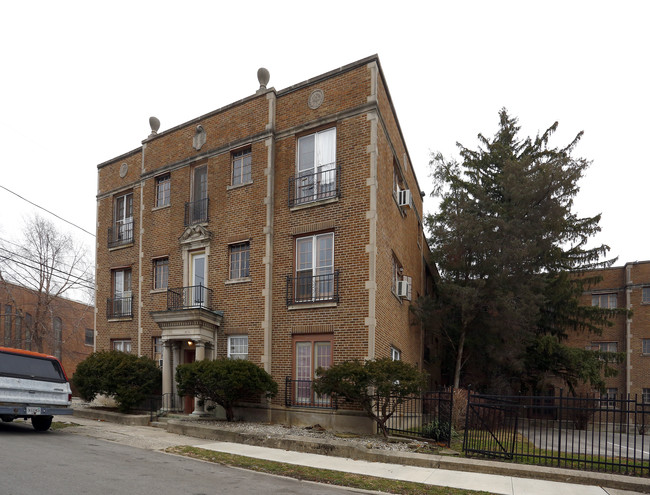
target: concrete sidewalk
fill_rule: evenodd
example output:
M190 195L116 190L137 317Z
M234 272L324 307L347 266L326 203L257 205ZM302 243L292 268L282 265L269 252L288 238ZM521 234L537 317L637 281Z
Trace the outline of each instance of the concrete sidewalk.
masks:
M129 438L150 438L157 431L161 439L173 439L174 445L188 445L211 450L279 462L385 478L500 494L535 495L539 494L630 495L650 492L650 480L628 476L561 469L426 454L377 452L350 448L343 442L312 441L296 437L273 438L222 430L213 424L205 424L200 421L173 420L154 428L146 426L134 426L134 418L113 416L103 417L101 422L79 421L83 424L92 425L96 435L111 434L100 438L121 438L126 432L118 433L123 429L130 430ZM90 410L75 410L74 422L81 417L97 419L97 413ZM114 420L124 424L110 423Z
M494 494L513 495L618 495L639 493L595 486L581 485L500 475L454 471L443 469L427 468L341 458L316 454L309 454L264 447L224 442L215 442L207 444L203 443L195 446L204 449L290 464L390 479L463 489L489 492Z

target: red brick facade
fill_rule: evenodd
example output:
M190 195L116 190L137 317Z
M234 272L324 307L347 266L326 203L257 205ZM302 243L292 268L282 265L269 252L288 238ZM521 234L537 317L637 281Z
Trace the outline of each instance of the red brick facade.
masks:
M625 361L617 367L619 372L616 377L606 378L606 385L611 393L637 395L640 401L644 394L650 403L650 261L628 263L624 266L600 270L593 273L603 279L583 295L582 305L594 304L631 310L631 315L628 319L623 315L615 317L613 326L603 328L601 335L585 334L571 335L569 341L570 345L588 348L615 351L625 354Z
M154 357L153 338L174 343L166 355L174 364L188 359L228 355L228 335L248 336L248 358L268 370L281 386L273 405L283 408L285 378L297 378L296 353L313 343L312 368L317 365L316 349L328 354L331 362L398 355L404 360L424 368L422 328L413 322L408 297L398 297L396 279L413 300L425 292L427 246L422 233L422 197L377 57L371 57L280 91L261 88L256 94L159 134L153 131L140 148L99 165L97 274L97 349L109 349L114 341L130 340L132 353ZM182 312L169 310L168 289L192 286L198 279L211 290L212 316L194 314L185 321L170 321ZM132 193L133 234L109 247L107 233L126 218L119 197ZM233 262L230 255L241 246L248 247L250 270L241 277L232 278ZM187 223L187 203L207 195L207 220ZM234 161L240 151L251 151L250 179L235 181ZM168 283L161 289L154 289L154 262L168 259ZM169 174L169 203L156 204L160 174ZM132 307L110 301L117 294L126 295L129 269ZM398 206L397 182L399 190L410 190L412 200ZM325 163L325 156L335 156L335 165ZM163 366L163 373L172 373L173 366ZM207 189L198 189L207 177ZM200 268L204 254L207 269ZM198 168L208 167L205 176Z
M31 340L31 333L36 321L38 295L29 289L11 284L0 283L0 346L37 351L56 356L61 360L67 375L70 380L78 364L93 352L94 333L93 316L93 307L69 299L58 298L50 304L52 314L45 318L45 330L40 330L43 337L43 349L37 349ZM57 331L60 323L60 333Z

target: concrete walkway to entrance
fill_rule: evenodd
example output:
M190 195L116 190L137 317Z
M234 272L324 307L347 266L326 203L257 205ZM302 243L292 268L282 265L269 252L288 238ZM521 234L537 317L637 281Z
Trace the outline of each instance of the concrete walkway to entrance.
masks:
M500 494L535 495L540 494L565 495L629 495L650 492L650 480L646 478L514 464L499 462L399 452L394 453L353 450L337 444L325 445L321 442L311 442L294 438L273 439L248 434L244 435L218 429L218 425L195 421L172 421L160 424L158 428L137 425L133 418L114 414L98 419L93 410L76 410L73 418L63 416L55 419L62 421L71 421L80 425L78 433L146 448L164 449L166 445L186 445L211 450L272 461L377 477Z

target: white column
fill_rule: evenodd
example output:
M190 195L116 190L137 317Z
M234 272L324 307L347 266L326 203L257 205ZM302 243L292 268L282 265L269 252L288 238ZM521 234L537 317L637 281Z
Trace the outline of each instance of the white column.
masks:
M205 358L205 342L197 342L195 346L195 361L203 361ZM196 396L194 399L194 410L191 414L199 416L205 415L204 406L205 405L201 405L199 400Z
M163 364L162 368L163 380L162 384L163 400L163 410L169 410L171 403L173 391L173 370L171 342L169 341L163 341L163 351L162 356Z

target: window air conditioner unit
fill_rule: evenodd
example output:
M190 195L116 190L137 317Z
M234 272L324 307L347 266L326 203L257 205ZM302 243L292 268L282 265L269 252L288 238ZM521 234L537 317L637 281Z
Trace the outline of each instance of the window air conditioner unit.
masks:
M411 286L412 282L411 277L406 277L406 276L402 278L404 279L397 282L397 295L401 298L407 299L407 300L411 301Z
M410 190L406 189L398 191L397 200L398 198L398 204L400 207L404 207L409 208L411 205L412 199Z

